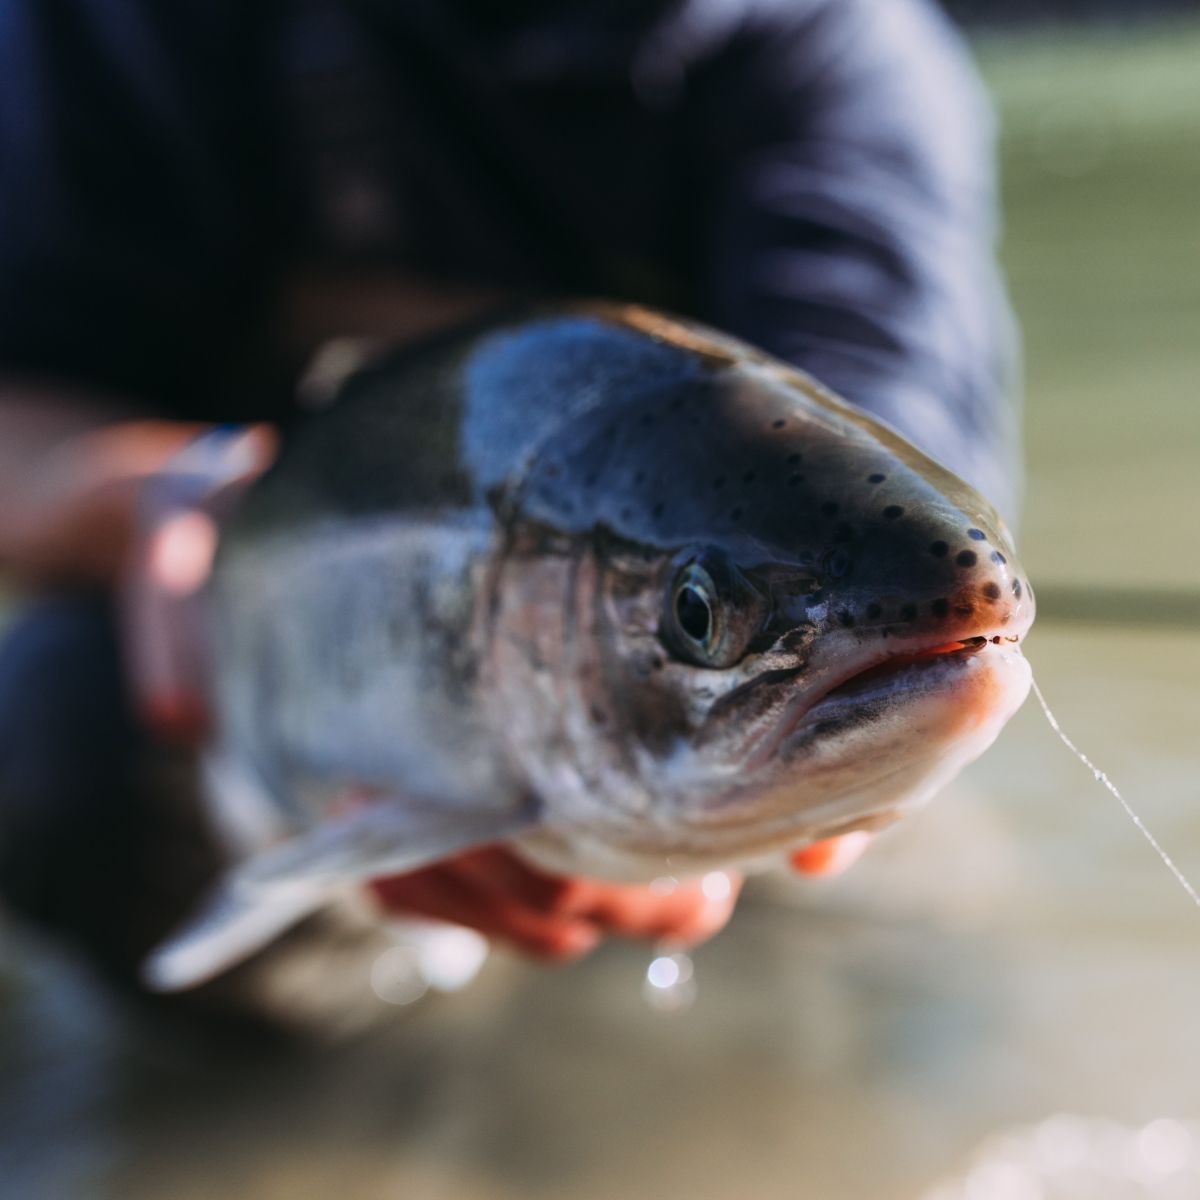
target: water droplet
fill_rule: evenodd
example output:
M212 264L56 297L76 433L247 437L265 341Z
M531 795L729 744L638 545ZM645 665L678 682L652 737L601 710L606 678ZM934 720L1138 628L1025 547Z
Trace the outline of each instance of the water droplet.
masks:
M1154 1174L1165 1175L1179 1170L1188 1163L1192 1150L1192 1138L1188 1131L1180 1122L1165 1118L1152 1121L1141 1130L1138 1136L1138 1151L1143 1162Z
M966 1181L965 1193L969 1200L1042 1200L1043 1192L1039 1182L1020 1166L1009 1162L993 1161L984 1163L971 1172Z
M1086 1160L1089 1152L1089 1138L1087 1124L1079 1117L1066 1113L1049 1117L1037 1127L1035 1141L1038 1157L1052 1169L1063 1170L1074 1167Z
M423 996L428 988L428 983L421 971L416 951L407 946L394 946L381 954L372 965L370 976L371 987L379 998L386 1003L399 1006L410 1004Z
M694 970L691 958L682 952L670 954L660 952L649 965L643 987L643 995L649 1005L658 1012L668 1015L680 1012L690 1007L695 998Z
M662 990L672 987L678 983L681 973L679 965L673 957L663 956L655 959L651 962L647 972L647 979L652 987Z

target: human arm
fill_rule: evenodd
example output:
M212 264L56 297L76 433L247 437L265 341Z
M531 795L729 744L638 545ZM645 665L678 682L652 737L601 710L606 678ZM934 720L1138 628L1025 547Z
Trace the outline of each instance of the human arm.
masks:
M0 569L9 583L21 587L70 586L111 587L128 552L132 537L134 499L140 482L159 469L202 427L196 423L129 417L107 403L66 390L13 382L0 387Z
M705 252L701 289L706 315L714 322L804 369L828 386L882 418L985 493L1011 520L1019 488L1015 390L1016 338L994 254L997 227L992 112L962 39L930 0L812 0L792 7L750 2L734 32L724 31L720 52L706 59L702 31L677 35L677 44L696 59L690 83L710 160L699 235Z

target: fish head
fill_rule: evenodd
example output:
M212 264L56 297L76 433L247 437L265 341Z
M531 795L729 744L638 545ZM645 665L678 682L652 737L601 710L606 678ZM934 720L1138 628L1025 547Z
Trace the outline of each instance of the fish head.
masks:
M495 600L495 635L507 662L506 716L515 746L546 808L545 830L531 839L531 853L557 868L633 876L729 864L847 831L882 826L923 803L990 744L1029 691L1031 673L1019 646L1034 617L1034 599L1003 521L983 497L895 433L794 370L721 339L667 326L666 333L696 355L697 369L617 404L600 405L572 421L538 447L510 509L510 550Z

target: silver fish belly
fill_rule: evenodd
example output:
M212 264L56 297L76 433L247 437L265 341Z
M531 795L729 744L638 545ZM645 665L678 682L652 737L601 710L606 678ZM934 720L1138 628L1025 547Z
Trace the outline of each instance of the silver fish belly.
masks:
M512 316L378 364L350 379L333 407L298 430L225 534L210 591L218 736L210 755L213 800L233 825L257 807L259 838L198 916L149 960L146 977L158 988L187 987L235 961L349 884L430 861L498 837L550 869L632 880L746 863L823 836L885 824L922 804L989 744L1026 695L1031 677L1019 645L1033 618L1033 598L1002 521L981 495L890 430L793 369L714 332L632 307L579 305Z

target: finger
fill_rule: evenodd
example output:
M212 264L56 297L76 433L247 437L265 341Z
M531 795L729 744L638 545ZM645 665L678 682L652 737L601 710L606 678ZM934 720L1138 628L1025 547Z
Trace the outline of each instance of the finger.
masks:
M484 846L455 856L443 865L453 866L460 877L471 880L481 890L507 896L536 911L566 916L578 914L579 906L573 902L577 881L567 877L552 875L526 863L504 846Z
M681 931L681 940L688 945L702 942L720 931L728 922L732 915L743 885L743 876L733 872L713 872L704 876L700 883L708 904L698 913L692 928Z
M875 834L860 830L832 838L824 839L798 849L790 855L790 863L800 873L816 876L832 876L842 873L859 859L873 840Z
M732 913L742 882L740 876L727 872L711 872L702 878L682 881L669 893L643 886L623 885L598 885L589 915L604 931L625 937L676 941L684 944L691 944L709 937L723 927Z
M572 958L585 953L598 943L600 934L593 924L578 919L549 916L526 907L518 901L481 887L455 869L454 864L446 863L401 875L373 881L368 888L385 909L393 912L418 914L471 927L488 936L505 940L531 953L550 958Z
M614 904L620 906L622 896L628 895L630 905L636 909L640 895L647 890L640 886L617 885L582 877L553 875L531 866L505 847L495 846L467 852L444 863L485 892L516 900L525 906L545 915L603 923Z
M451 858L439 865L478 895L482 920L494 925L497 934L539 955L554 957L576 957L594 948L602 934L590 917L587 904L576 899L590 890L590 881L551 875L528 865L505 847L487 847Z
M670 892L641 885L623 885L577 877L554 876L529 866L504 847L487 847L460 855L445 863L484 892L518 902L548 916L573 917L588 920L604 932L622 937L674 941L689 944L706 939L723 927L731 915L741 884L740 876L722 872L712 872L702 878L677 883Z

